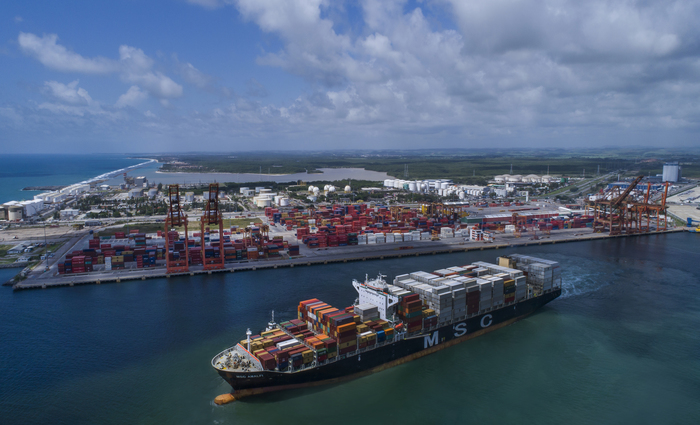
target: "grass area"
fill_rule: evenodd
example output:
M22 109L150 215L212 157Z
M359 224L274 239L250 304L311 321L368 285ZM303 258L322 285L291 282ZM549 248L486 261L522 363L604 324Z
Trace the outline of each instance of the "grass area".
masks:
M14 245L0 245L0 257L4 257L7 255L7 251L11 249Z
M164 223L133 223L128 226L124 225L125 226L111 228L97 232L101 236L114 236L116 232L122 232L127 233L129 231L138 229L140 233L154 233L165 230ZM227 229L234 225L241 227L248 227L252 221L258 224L263 223L259 218L246 218L244 219L224 219L224 228ZM200 227L200 222L188 222L188 230L193 231L198 231ZM174 228L179 231L184 231L184 226Z
M119 227L112 227L108 229L98 231L99 236L114 236L116 232L121 232L128 233L133 230L137 230L141 233L155 233L160 230L161 231L165 230L164 223L134 223L132 224L126 225Z
M261 224L263 222L258 218L246 218L244 219L224 219L224 228L226 229L232 226L238 226L242 228L249 226L252 221L257 224Z

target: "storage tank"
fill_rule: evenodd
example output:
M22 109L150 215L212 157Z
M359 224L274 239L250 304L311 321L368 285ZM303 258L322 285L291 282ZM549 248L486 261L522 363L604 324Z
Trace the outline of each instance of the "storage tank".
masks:
M447 189L449 187L449 183L445 182L441 182L440 184L440 188L443 189Z
M24 207L15 205L16 206L10 206L8 209L8 219L11 221L17 220L21 220L23 217L23 208Z
M267 197L258 197L256 200L256 205L261 208L266 207L268 207L272 206L272 199L271 199Z
M393 187L393 179L385 179L384 182L384 187Z
M347 185L344 189L345 193L349 193L353 191L352 190L351 186Z
M462 200L465 198L465 192L461 191L458 194L459 199Z
M330 192L334 192L336 191L336 187L332 185L329 185L327 191Z
M316 202L317 200L317 196L313 195L311 195L306 198L308 199L312 202Z
M279 204L281 206L289 206L290 204L289 199L287 198L281 198Z
M681 170L680 166L678 162L672 163L665 163L663 167L662 180L664 182L677 182L681 177Z
M148 193L148 197L152 199L156 197L158 192L157 188L151 188L153 189L149 189Z
M417 182L410 182L408 185L408 190L412 192L416 192L418 190L417 187Z

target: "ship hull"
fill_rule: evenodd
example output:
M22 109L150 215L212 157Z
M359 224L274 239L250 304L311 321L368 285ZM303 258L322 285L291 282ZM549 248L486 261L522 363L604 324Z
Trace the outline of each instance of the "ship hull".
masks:
M561 289L556 289L540 296L437 328L429 332L384 345L334 362L292 373L271 371L249 372L233 372L217 370L221 377L229 383L233 389L233 394L236 399L262 393L336 383L384 370L421 357L510 324L527 316L554 299L561 295Z

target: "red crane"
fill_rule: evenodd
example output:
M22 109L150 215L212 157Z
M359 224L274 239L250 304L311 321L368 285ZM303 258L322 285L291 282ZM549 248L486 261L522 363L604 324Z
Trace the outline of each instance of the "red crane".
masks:
M206 203L205 211L201 219L201 243L204 266L204 270L219 270L225 268L224 238L223 231L223 218L219 209L219 183L213 183L209 185L208 199L205 199ZM208 231L209 226L215 226L218 225L219 230L219 258L213 257L207 258L204 238L205 226Z
M187 216L181 208L180 202L179 185L175 184L168 187L168 200L169 202L168 213L165 220L165 239L166 261L166 268L167 274L176 273L185 273L189 271L188 236L188 221ZM175 244L179 242L179 233L172 229L175 227L184 227L185 235L184 249L178 252L178 258L175 258ZM181 255L184 250L184 257Z

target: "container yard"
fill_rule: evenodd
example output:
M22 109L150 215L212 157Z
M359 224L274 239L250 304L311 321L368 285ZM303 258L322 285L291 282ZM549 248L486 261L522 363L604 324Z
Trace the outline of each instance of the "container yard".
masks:
M498 264L479 262L431 271L418 271L396 276L390 285L381 274L374 279L352 282L359 295L352 306L338 308L315 298L298 302L296 319L276 324L273 315L265 330L257 334L248 330L245 340L213 357L211 365L232 387L235 392L218 397L216 402L222 404L242 397L269 392L334 382L378 371L434 352L516 321L561 295L561 276L558 262L522 255L497 258Z

